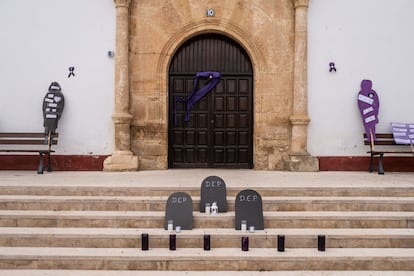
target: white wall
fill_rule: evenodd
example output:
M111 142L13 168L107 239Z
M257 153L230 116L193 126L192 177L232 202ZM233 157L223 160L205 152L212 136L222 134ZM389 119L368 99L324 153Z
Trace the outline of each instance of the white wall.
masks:
M42 102L51 81L57 81L61 85L65 100L65 108L57 130L61 134L58 148L59 154L110 154L113 150L113 124L111 119L114 103L114 59L107 56L107 52L115 49L115 6L113 0L0 0L0 131L43 131ZM70 65L75 67L75 77L68 78Z
M389 123L393 121L414 123L414 117L414 1L410 0L310 0L309 13L309 50L308 54L309 84L308 92L309 98L309 114L311 121L309 126L308 149L311 154L317 156L339 156L366 155L366 149L363 145L362 136L364 131L356 100L357 95L360 89L360 82L364 79L369 79L373 81L373 89L378 93L380 100L380 111L377 132L384 131L390 132ZM337 73L329 73L329 65L331 61L336 63Z

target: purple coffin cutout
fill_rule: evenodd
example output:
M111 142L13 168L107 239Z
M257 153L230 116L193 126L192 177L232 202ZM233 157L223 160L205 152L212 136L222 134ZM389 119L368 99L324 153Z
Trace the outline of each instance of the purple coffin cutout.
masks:
M372 80L363 80L361 83L361 90L358 95L358 106L362 117L365 130L368 142L372 140L370 139L376 140L376 134L375 127L378 122L379 105L379 99L377 94L372 88Z

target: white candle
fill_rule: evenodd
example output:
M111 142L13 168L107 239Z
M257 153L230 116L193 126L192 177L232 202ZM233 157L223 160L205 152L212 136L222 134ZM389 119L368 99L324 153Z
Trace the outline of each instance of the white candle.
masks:
M168 231L172 232L173 230L173 221L171 220L168 221L168 226L167 227Z
M218 207L216 202L213 202L212 206L211 207L211 213L213 214L217 214L218 212Z
M241 231L245 231L243 232L247 231L247 221L246 220L242 220L241 223Z

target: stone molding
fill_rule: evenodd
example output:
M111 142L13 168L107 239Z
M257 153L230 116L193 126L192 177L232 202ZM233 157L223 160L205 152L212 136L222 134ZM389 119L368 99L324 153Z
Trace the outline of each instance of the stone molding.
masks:
M309 4L309 0L292 0L294 1L294 5L295 9L300 8L298 7L303 7L308 8Z
M115 4L116 9L117 8L120 7L124 7L129 8L130 4L131 4L131 0L114 0Z
M112 119L115 124L130 124L133 118L133 116L131 114L127 113L115 113L112 115Z

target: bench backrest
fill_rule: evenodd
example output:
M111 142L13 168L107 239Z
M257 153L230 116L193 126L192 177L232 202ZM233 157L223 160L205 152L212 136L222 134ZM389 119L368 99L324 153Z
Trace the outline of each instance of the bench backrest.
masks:
M374 142L375 145L397 145L394 140L393 134L391 133L376 133L376 136L377 140L375 141ZM364 144L367 145L371 145L371 142L369 142L365 133L363 134L364 140Z
M15 132L0 132L0 144L7 145L47 145L51 148L51 145L56 145L58 142L58 133L51 134L51 138L46 134L41 132L39 133L29 132L31 133Z

